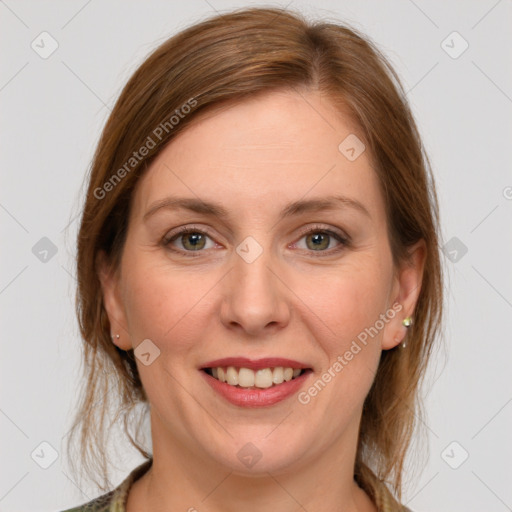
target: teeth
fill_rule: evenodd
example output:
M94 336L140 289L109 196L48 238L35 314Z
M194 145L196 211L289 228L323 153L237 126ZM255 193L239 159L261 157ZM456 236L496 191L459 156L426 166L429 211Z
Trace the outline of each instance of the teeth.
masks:
M298 368L295 369L288 367L263 368L255 371L247 368L237 368L230 366L226 368L221 367L211 368L212 376L222 382L235 386L246 388L254 387L263 389L292 380L300 375L302 370Z
M276 384L280 384L285 381L284 380L284 368L282 367L275 367L273 373L273 383Z
M233 386L234 386L238 385L239 381L239 375L237 371L234 367L231 366L227 368L226 375L227 383Z
M264 369L260 369L256 371L255 376L255 386L259 388L267 388L273 385L272 378L273 380L273 372L269 367Z
M255 382L255 375L253 370L245 368L240 368L239 373L239 385L242 387L249 387L254 386Z

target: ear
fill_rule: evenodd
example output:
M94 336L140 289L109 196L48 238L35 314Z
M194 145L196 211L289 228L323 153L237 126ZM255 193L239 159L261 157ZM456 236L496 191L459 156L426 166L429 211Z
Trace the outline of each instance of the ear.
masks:
M124 350L128 350L132 348L131 342L128 333L125 313L119 290L119 273L112 268L104 251L100 251L97 256L96 265L97 272L101 285L103 297L103 301L109 320L111 331L112 341L115 345Z
M411 316L414 323L414 312L421 289L424 268L426 257L426 242L422 239L409 249L409 259L403 262L396 271L393 283L390 308L395 311L395 315L386 325L381 344L382 350L387 350L393 348L402 342L407 332L407 328L401 323L404 319Z

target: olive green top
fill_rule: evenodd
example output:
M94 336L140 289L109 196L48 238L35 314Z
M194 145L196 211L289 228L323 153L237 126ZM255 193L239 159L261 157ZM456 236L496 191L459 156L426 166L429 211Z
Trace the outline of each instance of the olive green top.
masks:
M150 467L153 459L149 459L137 467L124 479L120 485L111 491L75 508L69 509L63 512L126 512L126 505L129 491L136 480L141 477Z
M75 508L69 509L62 512L126 512L126 505L129 491L135 481L148 471L152 464L152 459L149 459L137 467L124 479L120 485L111 491ZM383 484L379 501L383 504L378 512L413 512L404 506L397 505L391 494Z

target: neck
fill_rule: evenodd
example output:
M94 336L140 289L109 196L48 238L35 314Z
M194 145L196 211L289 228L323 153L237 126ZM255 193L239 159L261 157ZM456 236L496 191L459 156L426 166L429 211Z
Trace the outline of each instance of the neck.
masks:
M355 449L345 449L357 446L357 429L343 434L332 446L326 447L320 458L310 458L282 471L265 471L253 476L238 473L201 453L191 452L185 443L171 437L157 418L152 418L153 462L151 469L135 483L129 494L127 512L181 510L191 512L254 512L268 509L283 512L295 512L299 510L330 512L377 512L376 508L367 495L358 486L352 477L355 458Z

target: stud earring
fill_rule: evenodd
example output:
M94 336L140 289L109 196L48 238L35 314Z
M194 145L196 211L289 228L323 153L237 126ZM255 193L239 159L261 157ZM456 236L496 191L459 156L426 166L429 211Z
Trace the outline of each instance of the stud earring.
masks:
M114 339L119 339L120 337L120 335L118 334L114 335L116 336L112 335L111 334L111 338Z
M407 317L402 321L402 325L407 328L409 328L412 324L412 317Z

